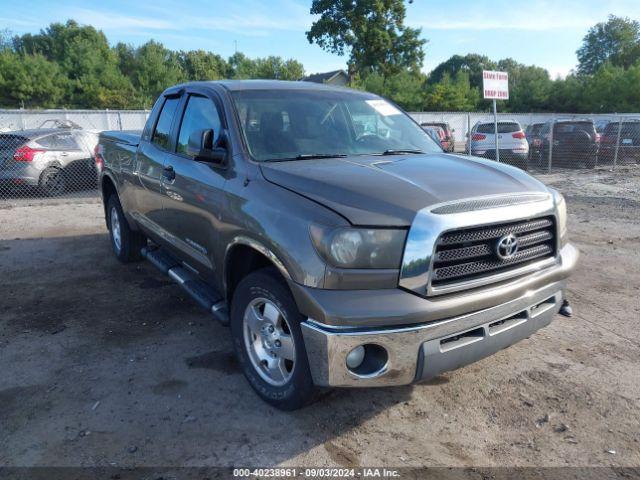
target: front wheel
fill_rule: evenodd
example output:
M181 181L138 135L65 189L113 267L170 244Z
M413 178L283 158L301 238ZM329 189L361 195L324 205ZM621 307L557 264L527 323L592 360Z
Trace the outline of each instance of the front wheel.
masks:
M275 269L267 268L250 274L241 281L234 293L231 308L231 328L235 351L245 375L251 386L263 400L279 409L288 411L300 408L311 402L316 392L311 375L300 324L303 319L287 286Z

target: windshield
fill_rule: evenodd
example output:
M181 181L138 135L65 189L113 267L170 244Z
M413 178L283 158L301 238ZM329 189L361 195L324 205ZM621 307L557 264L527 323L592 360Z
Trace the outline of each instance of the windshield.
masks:
M247 145L253 158L259 161L279 161L328 156L360 155L401 153L405 151L432 153L442 152L441 147L408 116L386 101L371 95L354 92L279 90L247 90L233 92L233 98Z
M592 134L595 130L594 126L592 122L563 122L561 123L557 123L555 127L554 133L573 133L582 131L587 133Z

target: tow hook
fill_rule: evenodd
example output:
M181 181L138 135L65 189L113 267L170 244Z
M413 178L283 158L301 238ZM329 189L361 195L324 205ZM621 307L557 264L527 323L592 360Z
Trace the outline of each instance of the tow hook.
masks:
M568 300L565 299L559 311L560 314L566 317L572 317L573 312Z

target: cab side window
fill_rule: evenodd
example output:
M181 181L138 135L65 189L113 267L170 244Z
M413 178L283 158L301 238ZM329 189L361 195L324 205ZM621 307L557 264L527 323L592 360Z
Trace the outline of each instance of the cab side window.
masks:
M167 98L163 106L154 132L152 137L151 142L162 149L169 150L171 146L170 135L172 122L180 100L179 98Z
M221 122L219 113L214 102L206 97L192 95L189 98L182 121L178 138L177 152L183 154L187 154L187 148L190 135L195 131L206 129L213 129L214 135L214 145L219 137L221 129Z

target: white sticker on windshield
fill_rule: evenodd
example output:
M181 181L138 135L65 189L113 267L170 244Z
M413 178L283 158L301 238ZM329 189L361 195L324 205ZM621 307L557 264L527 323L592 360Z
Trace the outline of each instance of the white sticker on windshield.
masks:
M366 103L372 107L379 113L384 116L398 115L402 113L399 110L391 104L385 101L380 99L381 100L375 99L377 100L366 100Z

